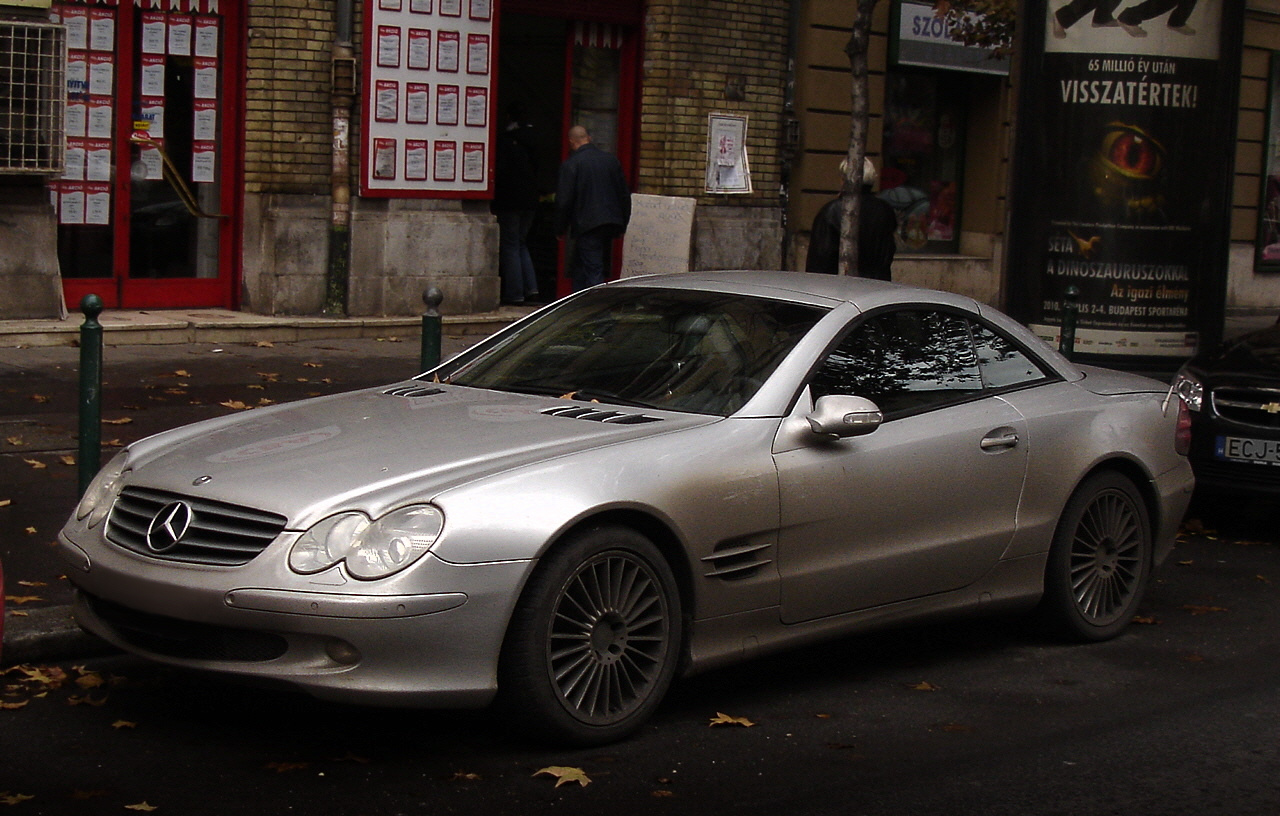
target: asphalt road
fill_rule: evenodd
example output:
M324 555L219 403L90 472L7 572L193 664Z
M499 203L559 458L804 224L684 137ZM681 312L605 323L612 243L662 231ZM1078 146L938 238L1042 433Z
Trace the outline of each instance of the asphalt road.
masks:
M1042 639L1013 619L965 621L850 638L683 680L643 732L620 745L587 751L561 751L533 745L482 712L425 712L354 708L172 671L128 658L98 659L86 664L9 670L0 700L21 707L0 711L0 801L25 796L14 814L107 814L142 805L177 814L526 814L986 814L1142 814L1146 816L1273 816L1280 807L1280 671L1275 580L1280 580L1280 552L1274 540L1275 518L1256 513L1239 524L1231 508L1222 533L1186 535L1150 591L1140 622L1112 643L1070 647ZM555 785L556 777L536 774L547 767L579 768L591 783ZM710 725L718 713L749 719L754 725Z
M1157 575L1138 623L1114 642L1070 647L1045 640L1012 619L965 621L848 638L680 681L653 721L634 738L606 749L567 752L533 745L484 712L418 712L336 706L279 690L251 688L118 656L9 668L0 678L0 802L19 814L97 814L156 811L171 814L439 814L612 813L859 814L1245 816L1280 813L1280 604L1280 514L1260 504L1201 503L1169 563ZM399 380L417 368L413 342L313 341L269 346L108 348L103 440L123 443L172 425L253 405ZM0 350L0 501L0 556L7 566L7 595L37 598L11 607L12 613L61 603L70 594L47 545L74 503L76 467L61 460L75 450L75 349ZM579 769L591 783L563 783L538 771L552 766ZM755 723L711 726L719 712Z

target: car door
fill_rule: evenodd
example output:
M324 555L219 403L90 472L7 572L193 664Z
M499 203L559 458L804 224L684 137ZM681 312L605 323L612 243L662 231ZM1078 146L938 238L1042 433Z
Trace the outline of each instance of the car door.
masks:
M799 622L961 588L977 580L1000 558L1012 538L1028 462L1025 421L1011 405L983 386L983 362L974 347L971 322L964 316L933 308L901 308L870 315L827 355L810 379L808 400L836 392L867 397L879 405L886 419L873 433L848 439L789 446L774 453L782 491L779 549L782 615L785 622Z

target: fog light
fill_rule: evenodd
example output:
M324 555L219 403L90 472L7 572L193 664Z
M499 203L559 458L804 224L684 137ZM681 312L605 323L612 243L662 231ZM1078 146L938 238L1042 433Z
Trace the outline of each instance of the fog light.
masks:
M361 656L357 648L344 641L334 639L327 642L325 646L325 652L330 659L341 665L353 665L359 662Z

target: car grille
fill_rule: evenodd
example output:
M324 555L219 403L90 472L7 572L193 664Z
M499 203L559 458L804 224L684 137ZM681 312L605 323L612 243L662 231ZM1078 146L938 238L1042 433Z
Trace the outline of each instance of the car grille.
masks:
M1243 462L1225 462L1209 459L1198 459L1193 462L1196 479L1208 485L1247 485L1251 487L1262 487L1280 489L1280 466Z
M566 406L543 410L541 413L545 415L614 424L637 424L662 421L660 418L634 413L626 413L617 411L575 406Z
M281 657L289 646L284 638L276 634L236 629L186 621L138 611L82 592L85 601L95 616L114 631L121 640L143 651L180 659L249 662L269 661Z
M1232 386L1215 388L1212 392L1212 403L1214 411L1224 419L1250 426L1269 429L1280 429L1280 389L1257 388Z
M247 563L270 544L285 527L287 519L282 515L155 489L131 486L124 489L114 505L106 527L106 536L109 541L127 550L153 558L187 563L222 566L239 566ZM183 504L190 512L190 524L176 542L163 541L163 548L158 548L156 539L148 544L148 531L161 513L169 513L176 504Z

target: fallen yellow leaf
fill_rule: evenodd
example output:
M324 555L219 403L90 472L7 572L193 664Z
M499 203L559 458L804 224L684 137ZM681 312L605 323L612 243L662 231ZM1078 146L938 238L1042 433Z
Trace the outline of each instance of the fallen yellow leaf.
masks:
M22 460L34 469L43 469L47 467L44 463L40 462L37 460L27 459Z
M133 423L133 419L128 417L123 417L116 419L103 419L102 422L107 425L121 425Z
M556 787L575 782L584 787L590 784L591 780L581 768L558 766L549 766L539 770L533 776L547 775L557 778Z
M755 723L744 717L734 717L717 711L716 717L711 718L709 726L730 725L734 725L744 727L753 727Z
M117 729L134 729L138 725L134 722L123 720L118 720L112 724L112 728Z
M926 681L922 681L909 687L913 690L920 691L938 691L940 687Z
M63 464L68 466L72 466L76 465L76 458L71 455L61 455L58 460Z
M144 800L143 802L131 805L125 805L125 809L136 811L147 812L155 811L157 808L151 805Z
M15 605L20 605L28 603L40 602L44 600L42 597L36 596L27 596L5 595L5 602Z
M7 791L0 793L0 803L8 805L16 805L34 798L34 796L22 794L14 794Z

